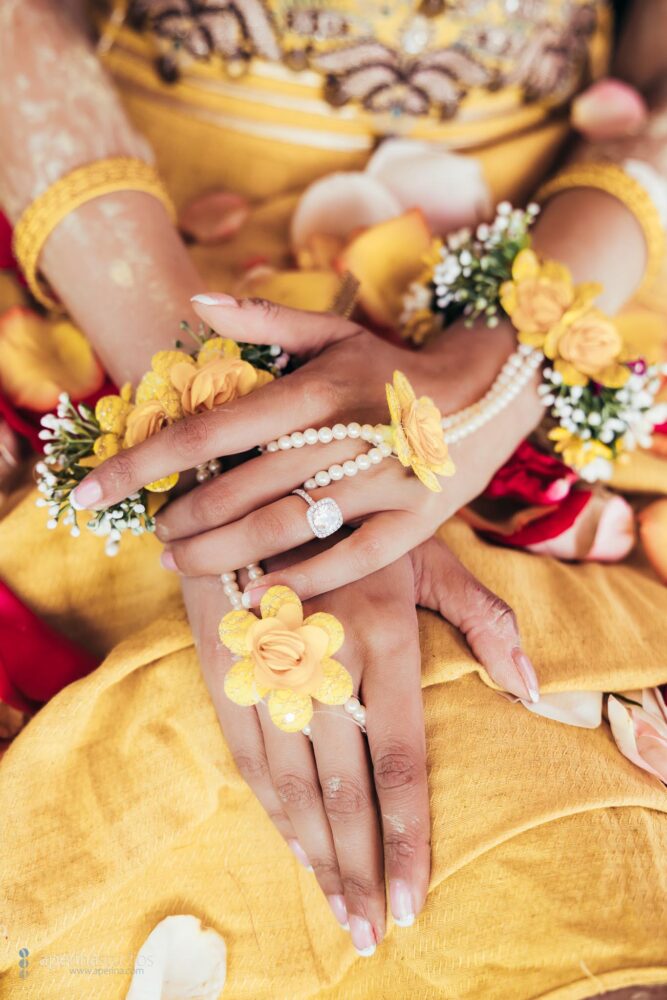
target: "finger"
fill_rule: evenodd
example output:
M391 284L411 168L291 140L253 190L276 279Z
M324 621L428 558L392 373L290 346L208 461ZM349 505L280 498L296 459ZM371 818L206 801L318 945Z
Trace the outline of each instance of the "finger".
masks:
M362 732L344 711L322 705L316 708L311 723L313 746L325 809L333 836L348 914L353 945L361 955L371 956L384 935L386 923L385 908L385 892L380 827L365 739Z
M618 139L637 134L645 126L649 112L642 94L627 83L617 79L609 78L597 82L588 88L574 100L571 111L571 124L590 141L606 141L612 139Z
M339 399L339 388L330 377L319 373L309 375L306 366L283 379L275 380L254 393L237 399L231 404L187 417L165 428L145 441L110 458L86 477L72 493L75 502L81 509L102 509L125 498L148 484L177 472L181 472L216 457L239 454L252 449L294 429L294 425L307 426L312 423L322 424L330 417ZM297 413L294 401L299 400Z
M260 581L250 581L245 590L244 605L254 608L259 606L262 595L272 586L279 584L286 585L295 591L301 599L305 600L336 589L363 578L389 565L421 541L419 519L405 511L389 511L371 515L358 529L329 549L290 567L263 576Z
M334 464L340 465L339 475L343 474L342 463L369 451L368 444L346 440L334 441L329 444L297 449L283 450L263 455L238 465L168 504L160 513L157 519L156 533L162 541L178 540L236 521L250 512L286 496L319 469L329 468ZM385 473L390 463L384 462L373 468L373 481L378 472ZM365 487L371 482L365 473L364 481ZM351 482L348 478L339 482Z
M272 722L264 705L260 705L258 713L262 728L272 781L279 800L288 817L336 919L343 928L348 930L348 916L338 862L331 829L325 810L314 757L309 738L299 733L284 733Z
M256 510L237 521L186 539L171 543L162 554L162 564L168 569L175 569L188 576L204 576L218 574L267 559L303 545L316 537L308 519L309 508L302 497L289 495ZM360 489L349 481L308 492L315 503L325 499L333 500L337 504L344 523L350 523L375 510L382 501L381 496Z
M254 709L240 707L232 703L224 693L224 677L231 664L231 656L217 639L219 620L229 609L218 579L183 580L183 594L203 675L210 693L223 734L240 774L251 788L277 829L301 864L308 863L290 820L276 792L271 778L262 731L257 713Z
M386 628L373 636L373 641L366 650L362 692L367 712L367 732L382 820L385 866L389 887L389 899L394 918L400 926L410 926L422 908L427 895L430 870L430 825L423 706L421 687L421 662L416 611L410 593L394 614L390 605L383 609ZM399 633L393 624L398 621L402 625ZM399 597L393 590L392 597Z
M358 334L362 331L359 326L341 317L325 313L294 309L259 298L238 299L217 293L204 293L191 298L193 309L207 325L222 336L257 344L279 344L283 349L301 356L316 353L331 344Z
M523 649L514 611L497 595L484 586L454 555L444 543L437 539L431 539L416 551L418 563L415 574L421 584L416 598L421 605L437 611L462 632L476 657L487 670L492 679L503 689L534 703L539 701L539 684L533 665Z

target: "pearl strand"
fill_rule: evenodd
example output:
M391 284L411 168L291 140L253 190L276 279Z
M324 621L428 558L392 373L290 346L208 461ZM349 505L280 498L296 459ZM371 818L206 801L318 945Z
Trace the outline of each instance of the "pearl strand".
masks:
M217 459L213 459L196 466L196 479L198 483L202 483L210 479L215 478L221 473L221 462Z
M243 597L238 582L236 570L221 574L220 580L223 585L223 590L234 610L238 610L243 608ZM246 568L250 581L259 579L264 575L264 571L259 563L250 563Z
M300 448L306 445L327 444L335 440L341 441L347 438L354 439L360 438L365 441L375 444L379 443L378 438L382 440L375 427L369 424L361 425L355 421L348 424L338 423L331 427L309 428L302 432L298 431L284 435L277 439L268 443L264 449L268 452L276 452L280 450L289 450L293 448Z
M458 412L443 418L441 422L446 443L452 444L462 440L474 433L493 419L515 399L528 384L544 360L544 355L541 351L522 344L506 361L490 389L480 400Z
M353 477L360 471L366 471L379 464L392 454L392 447L382 439L375 447L366 452L360 453L353 459L347 460L340 464L333 464L328 469L318 471L313 477L306 480L303 485L303 489L310 490L320 487L326 487L332 482L340 481L345 477Z

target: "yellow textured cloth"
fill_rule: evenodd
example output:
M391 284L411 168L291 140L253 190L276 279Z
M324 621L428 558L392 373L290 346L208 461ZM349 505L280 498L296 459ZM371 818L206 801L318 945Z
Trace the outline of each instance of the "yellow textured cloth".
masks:
M125 542L115 560L105 558L99 540L85 533L75 542L63 530L47 534L31 490L13 497L0 524L0 574L39 615L106 657L98 670L55 696L16 739L0 765L0 988L3 996L39 1000L116 1000L125 996L135 953L154 924L171 913L193 913L224 935L229 951L228 1000L358 1000L372 998L523 1000L541 997L575 1000L626 984L667 983L667 791L620 755L606 725L589 732L534 716L495 693L456 632L430 613L420 615L433 831L433 875L425 912L409 930L392 927L373 959L360 959L334 921L312 875L300 868L235 770L199 671L175 579L158 566L159 545L150 537ZM527 650L537 666L544 692L652 686L667 679L664 633L667 593L637 554L621 566L571 565L487 545L458 520L445 527L445 538L473 572L517 610ZM147 75L142 90L127 90L128 107L152 140L176 201L243 176L259 199L248 228L229 247L195 252L220 287L251 252L280 259L294 191L313 174L332 169L332 156L237 136L225 142L217 129L148 92ZM485 158L496 163L496 195L517 190L527 161L486 150ZM550 126L525 138L536 147L530 169L546 163L553 147ZM19 949L29 950L29 976L19 980ZM128 58L124 78L140 71ZM281 198L265 199L269 182Z

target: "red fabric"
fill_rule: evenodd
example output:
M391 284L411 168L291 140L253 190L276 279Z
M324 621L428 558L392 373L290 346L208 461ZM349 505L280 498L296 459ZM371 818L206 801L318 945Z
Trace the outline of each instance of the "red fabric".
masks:
M484 531L483 535L488 539L508 546L522 548L555 538L570 528L589 502L593 494L587 490L574 490L558 505L557 509L533 521L513 534L504 534L491 531Z
M525 502L531 505L552 504L562 502L570 493L573 485L578 479L576 473L557 459L533 446L530 442L524 441L507 462L495 475L484 495L491 498L509 498Z
M93 656L53 629L32 612L6 585L0 582L0 700L20 711L34 712L40 703L46 702L65 686L84 676L96 667L97 661Z
M16 269L16 263L12 251L12 229L6 217L0 212L0 270Z

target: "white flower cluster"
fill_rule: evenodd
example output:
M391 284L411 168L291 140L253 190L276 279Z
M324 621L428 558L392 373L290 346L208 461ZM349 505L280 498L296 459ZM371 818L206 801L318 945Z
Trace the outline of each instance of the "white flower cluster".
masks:
M38 435L44 442L44 460L36 464L37 489L43 495L36 501L37 507L48 507L49 519L46 527L54 530L59 523L70 527L70 534L74 537L81 535L77 520L77 508L71 500L71 493L83 476L77 479L73 469L78 460L93 454L93 445L101 430L91 410L81 404L76 409L66 393L60 395L56 414L46 414L41 420L42 429ZM94 513L85 526L97 536L106 538L105 551L108 556L116 556L122 532L129 531L135 535L154 530L154 519L146 514L145 491L142 490L108 509Z
M585 444L589 443L592 459L577 471L585 481L608 480L613 472L613 462L595 453L593 443L598 442L608 447L615 456L621 452L650 447L655 426L667 421L667 403L656 403L655 399L661 384L661 376L667 375L667 365L647 365L637 361L627 382L621 388L610 388L599 386L566 386L559 372L548 366L542 370L543 382L537 389L543 403L558 424Z

